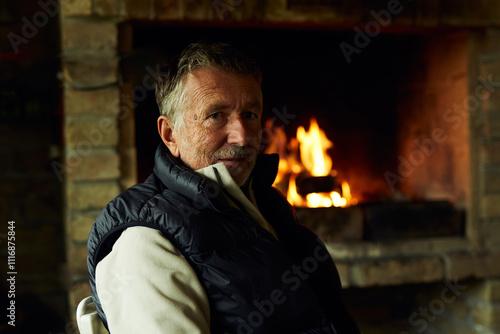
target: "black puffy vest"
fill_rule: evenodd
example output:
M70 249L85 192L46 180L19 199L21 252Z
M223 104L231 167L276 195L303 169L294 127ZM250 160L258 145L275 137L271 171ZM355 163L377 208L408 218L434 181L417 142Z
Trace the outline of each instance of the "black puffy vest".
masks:
M162 143L156 152L154 173L143 183L130 188L108 204L96 219L89 236L87 260L93 299L102 320L107 323L95 288L95 272L97 263L107 255L124 229L134 226L144 226L160 230L182 253L194 269L208 297L210 308L211 334L270 333L360 333L356 325L342 303L340 280L334 264L322 242L311 232L297 223L294 212L283 197L271 186L276 175L278 162L278 155L260 155L253 173L253 188L259 209L275 230L279 241L263 228L246 213L229 205L220 188L217 184L180 165Z

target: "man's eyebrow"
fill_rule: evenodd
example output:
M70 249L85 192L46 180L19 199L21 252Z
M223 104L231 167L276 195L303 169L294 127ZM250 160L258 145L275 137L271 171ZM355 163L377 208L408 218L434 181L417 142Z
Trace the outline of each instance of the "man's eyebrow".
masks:
M253 109L251 108L260 109L262 108L262 104L259 102L251 102L244 106L248 109Z
M207 106L203 111L206 114L211 114L211 113L223 111L231 108L231 106L227 104L221 103L215 103ZM262 107L261 103L257 101L255 102L251 102L247 104L246 104L244 109L261 109Z
M230 106L226 104L220 103L216 103L208 106L207 107L204 111L207 113L219 112L220 111L225 110L230 108Z

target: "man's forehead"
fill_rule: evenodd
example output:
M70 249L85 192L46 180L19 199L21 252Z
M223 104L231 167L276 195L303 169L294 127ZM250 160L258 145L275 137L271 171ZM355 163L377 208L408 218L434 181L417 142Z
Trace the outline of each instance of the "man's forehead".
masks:
M224 111L232 108L233 106L229 104L222 101L215 101L213 102L208 104L205 108L205 110L212 112ZM262 104L260 101L256 100L252 100L246 102L243 107L246 109L257 110L262 110Z
M241 75L229 72L209 69L197 69L188 75L186 79L185 87L190 94L191 98L203 100L209 99L214 106L211 108L222 109L226 107L223 100L227 97L226 92L230 97L239 92L243 93L246 97L245 106L253 108L262 108L262 93L259 85L253 76L249 75Z
M194 82L205 84L211 84L216 85L221 83L222 81L233 80L241 81L253 86L254 84L260 91L260 86L255 78L250 74L243 74L222 70L206 68L199 68L189 72L184 80Z

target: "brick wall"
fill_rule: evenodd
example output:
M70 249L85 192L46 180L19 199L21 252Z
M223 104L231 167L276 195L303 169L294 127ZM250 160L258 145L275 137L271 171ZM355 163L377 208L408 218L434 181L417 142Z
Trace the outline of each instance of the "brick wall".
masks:
M390 23L385 29L389 32L403 32L407 30L442 27L459 27L471 28L467 33L467 43L470 47L468 60L467 95L474 96L479 74L486 76L491 73L498 82L500 70L498 57L500 14L496 4L491 2L466 0L460 2L404 1L392 8L395 2L378 2L378 6L368 7L358 3L327 6L311 6L305 1L247 1L157 0L140 1L118 0L67 0L61 3L61 39L64 112L64 163L66 167L64 178L65 218L71 287L69 292L72 312L83 297L90 294L85 265L85 241L95 216L118 193L135 182L135 149L133 127L133 114L124 99L131 96L131 85L120 71L120 52L130 50L132 37L119 27L121 23L130 21L174 23L192 22L228 25L256 25L305 24L349 29L376 21L373 10L380 15L382 10L392 11ZM345 286L360 287L425 282L436 282L445 279L488 278L500 276L495 261L499 254L500 214L498 203L500 199L500 185L498 181L500 166L499 106L500 94L500 86L470 114L471 175L471 197L466 204L470 215L467 226L467 239L429 240L399 244L378 244L368 243L359 245L329 244L330 252L339 264L339 269Z
M64 239L62 210L63 204L62 186L52 168L52 163L60 163L61 129L60 87L57 80L59 43L58 20L42 11L36 2L20 0L16 2L1 2L0 7L0 252L2 261L1 280L1 297L3 313L0 328L1 333L22 332L35 332L46 333L64 330L67 316L67 296L64 279L65 265ZM5 280L11 277L7 266L8 246L8 241L15 242L15 257L14 266L15 286ZM15 301L15 327L6 324L13 318L7 318L5 311L11 301ZM7 239L8 221L14 221L15 240Z
M399 135L397 140L399 145L398 168L403 167L398 174L404 179L395 185L405 194L415 198L424 198L428 200L441 200L446 199L458 207L466 207L470 201L470 183L469 128L468 118L454 111L454 105L462 106L464 101L468 96L469 73L468 68L469 56L468 52L469 44L466 32L436 33L426 38L422 46L421 54L412 59L408 69L413 72L405 77L408 82L404 82L399 86L398 95L403 97L398 104L399 120Z
M488 87L488 98L483 101L472 119L476 129L474 141L480 145L476 154L477 162L477 191L480 196L480 203L478 211L478 230L480 242L484 248L498 250L500 246L500 212L498 205L500 198L500 152L498 148L500 144L500 84L498 79L500 72L500 30L490 30L480 42L480 49L477 55L479 75L483 77L492 76L496 82Z
M116 22L112 20L100 20L95 16L91 15L90 2L77 1L62 4L61 37L63 85L64 89L64 122L63 129L65 145L64 155L65 167L65 193L66 201L65 216L67 236L66 248L69 260L69 276L71 284L69 292L70 308L73 315L79 301L90 294L89 289L86 262L86 241L91 226L96 216L105 205L122 190L120 179L119 131L120 123L118 118L120 109L119 102L120 90L119 83L119 60L117 55L118 39Z

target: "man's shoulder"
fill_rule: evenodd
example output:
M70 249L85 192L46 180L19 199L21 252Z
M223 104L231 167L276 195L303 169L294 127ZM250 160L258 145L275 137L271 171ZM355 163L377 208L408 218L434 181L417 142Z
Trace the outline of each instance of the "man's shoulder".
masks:
M152 174L145 182L137 184L125 190L108 203L102 211L100 216L113 216L114 219L125 218L122 216L137 216L146 204L151 201L164 191L158 179Z
M147 194L151 194L161 192L162 188L158 179L154 173L153 173L143 182L138 183L130 187L122 192L119 196L146 196Z
M134 185L122 192L117 198L128 199L141 199L153 197L164 190L161 183L155 175L151 174L149 178L145 181Z

